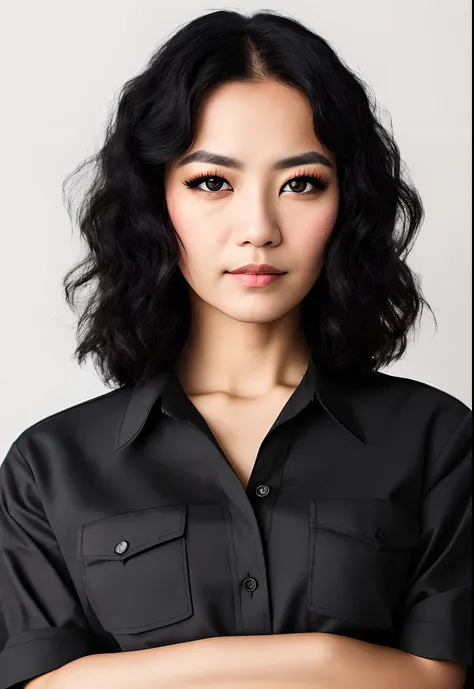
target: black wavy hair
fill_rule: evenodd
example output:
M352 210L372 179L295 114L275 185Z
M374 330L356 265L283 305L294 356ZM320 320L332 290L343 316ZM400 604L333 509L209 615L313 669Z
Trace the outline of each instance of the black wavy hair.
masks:
M375 103L362 79L349 69L325 40L295 20L271 10L247 15L221 9L201 16L179 28L153 55L143 71L122 86L116 113L108 119L103 147L67 176L62 189L85 165L94 164L94 176L79 207L77 221L88 248L87 255L65 274L63 284L66 303L76 312L78 289L89 285L90 292L77 323L77 347L73 354L80 366L90 354L104 384L133 385L143 382L150 374L173 366L190 330L189 288L178 266L180 242L169 217L164 195L164 167L167 162L186 151L195 140L197 113L204 95L225 82L253 82L269 79L302 90L312 107L316 137L336 156L340 189L340 211L326 248L323 271L302 303L302 325L313 356L322 366L342 374L373 371L402 357L407 347L407 334L426 305L417 278L405 261L425 213L416 188L402 178L399 147L377 118Z

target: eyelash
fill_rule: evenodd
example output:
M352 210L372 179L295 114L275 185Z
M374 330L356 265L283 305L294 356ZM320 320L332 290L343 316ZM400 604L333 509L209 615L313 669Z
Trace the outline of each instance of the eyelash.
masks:
M329 186L329 182L326 181L318 175L313 173L302 173L291 178L284 184L282 188L286 186L290 182L297 179L307 181L314 185L317 188L308 192L291 192L295 195L310 195L315 193L318 191L325 191ZM188 188L196 188L204 181L211 179L221 179L228 184L230 184L227 179L216 171L209 173L205 173L197 175L183 182ZM210 194L216 194L222 191L227 191L229 190L222 189L215 191L201 189L197 190Z

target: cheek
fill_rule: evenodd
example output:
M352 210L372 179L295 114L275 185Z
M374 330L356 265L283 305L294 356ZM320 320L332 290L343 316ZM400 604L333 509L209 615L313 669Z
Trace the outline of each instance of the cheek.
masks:
M313 217L300 225L297 232L294 232L292 244L295 251L303 262L314 265L319 265L319 259L322 260L324 251L332 232L338 214L330 210L329 212L320 214L316 217Z
M220 251L218 243L219 234L211 230L209 221L199 217L197 213L183 202L173 202L172 198L168 203L168 211L172 224L184 247L184 252L180 243L179 248L181 252L179 265L188 278L196 280L200 274L208 277L213 274L208 268L210 261L215 261Z

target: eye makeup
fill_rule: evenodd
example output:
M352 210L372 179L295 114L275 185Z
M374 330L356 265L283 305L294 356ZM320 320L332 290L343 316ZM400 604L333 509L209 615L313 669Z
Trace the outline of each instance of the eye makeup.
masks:
M295 176L291 177L283 186L282 189L290 182L295 181L302 181L311 183L316 188L308 192L292 192L296 195L302 196L315 194L321 191L325 191L329 186L329 182L318 174L313 172L300 172ZM211 172L203 173L194 176L183 182L184 185L192 189L196 189L200 184L209 180L221 180L229 184L227 180L223 175L219 174L219 169ZM215 191L203 189L196 190L211 194L219 193L221 191L228 191L228 189L220 189Z

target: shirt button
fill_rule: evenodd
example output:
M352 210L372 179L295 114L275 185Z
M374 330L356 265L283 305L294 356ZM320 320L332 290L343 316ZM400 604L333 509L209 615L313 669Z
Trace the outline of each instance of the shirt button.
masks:
M270 493L270 489L269 486L265 485L259 485L256 489L256 494L260 497L264 497Z
M120 541L114 548L114 550L117 554L121 554L123 553L128 549L129 545L128 541L122 540L124 541Z
M257 587L258 586L257 582L254 578L250 577L247 577L243 582L244 587L249 591L254 591Z

